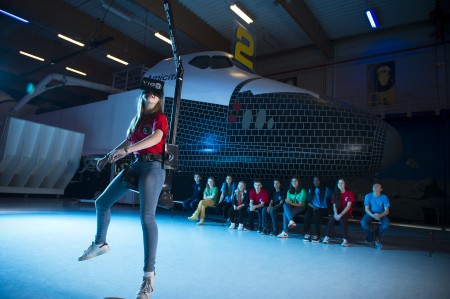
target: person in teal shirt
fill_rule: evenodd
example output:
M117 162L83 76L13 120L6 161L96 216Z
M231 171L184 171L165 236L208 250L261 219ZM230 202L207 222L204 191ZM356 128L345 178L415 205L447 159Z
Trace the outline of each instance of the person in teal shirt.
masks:
M290 187L287 193L286 199L283 208L284 212L283 213L283 231L277 236L280 238L288 238L288 229L297 226L293 219L293 217L301 213L305 210L305 206L307 193L301 186L300 182L298 178L292 178Z
M205 213L206 207L215 205L217 201L219 192L218 193L218 189L215 185L215 181L213 177L209 177L208 180L207 185L204 191L203 196L203 200L200 201L196 210L191 217L187 218L192 221L197 221L200 215L200 221L196 224L200 225L204 224Z

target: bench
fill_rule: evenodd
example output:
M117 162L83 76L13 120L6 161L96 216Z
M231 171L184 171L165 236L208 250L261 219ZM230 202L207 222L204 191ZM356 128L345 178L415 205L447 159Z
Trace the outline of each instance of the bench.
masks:
M433 226L424 225L410 224L394 222L390 222L390 226L408 228L424 230L427 230L429 234L429 239L428 237L429 242L428 246L429 250L429 255L431 258L433 250L434 234L437 231L445 232L446 231L450 231L450 229L448 228ZM348 220L350 222L355 222L360 223L361 219L357 219L353 218ZM376 226L380 223L376 221L372 221L372 225Z

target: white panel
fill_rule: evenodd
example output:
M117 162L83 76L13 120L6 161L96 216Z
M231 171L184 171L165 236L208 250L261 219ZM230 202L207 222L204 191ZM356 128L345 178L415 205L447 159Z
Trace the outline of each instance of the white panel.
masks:
M78 168L84 138L83 134L18 119L10 118L8 132L5 138L5 153L0 163L0 192L11 193L29 193L52 194L62 194L65 188Z

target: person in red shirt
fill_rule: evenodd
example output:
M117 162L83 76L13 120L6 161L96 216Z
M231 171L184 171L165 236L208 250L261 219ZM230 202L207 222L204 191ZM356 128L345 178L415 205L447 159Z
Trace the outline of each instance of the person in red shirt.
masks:
M126 139L97 163L97 167L99 171L108 163L115 162L134 152L135 160L129 167L136 172L137 176L144 249L144 276L136 299L151 298L155 274L155 260L158 238L158 229L155 219L156 208L161 190L165 180L165 171L162 164L163 160L163 153L168 132L168 125L166 117L162 111L164 93L163 92L164 82L144 77L141 83L142 92L137 100L137 112L129 126ZM97 217L97 231L95 239L89 247L77 260L82 261L87 260L108 252L110 248L106 241L107 232L110 221L110 207L129 190L122 184L123 170L111 182L95 202Z
M254 230L254 217L257 212L258 218L258 233L263 232L262 221L262 210L269 202L268 196L268 192L261 186L263 186L261 180L255 178L254 183L254 189L250 190L249 197L249 201L250 201L248 209L249 215L249 222L247 230Z
M329 237L336 221L339 221L342 227L343 231L343 241L341 245L348 248L348 231L347 220L351 217L352 213L352 206L355 200L353 192L346 190L346 181L342 178L337 181L334 193L332 197L331 203L333 206L334 215L330 216L329 221L327 226L326 235L323 240L323 243L328 244L329 242Z

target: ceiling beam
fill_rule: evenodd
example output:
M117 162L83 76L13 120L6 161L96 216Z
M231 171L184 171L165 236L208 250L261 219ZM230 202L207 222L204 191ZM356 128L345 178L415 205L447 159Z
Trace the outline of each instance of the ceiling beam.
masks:
M308 7L303 0L278 0L278 2L295 21L300 27L308 36L319 50L328 58L332 58L333 56L331 41L324 29L322 27L320 23L312 13Z
M223 36L217 31L176 0L172 0L171 2L172 13L176 29L181 31L194 40L209 50L216 50L230 52L231 50L231 42ZM164 4L163 0L156 0L152 1L146 0L132 0L133 2L147 10L157 17L167 23L167 20L164 9Z

